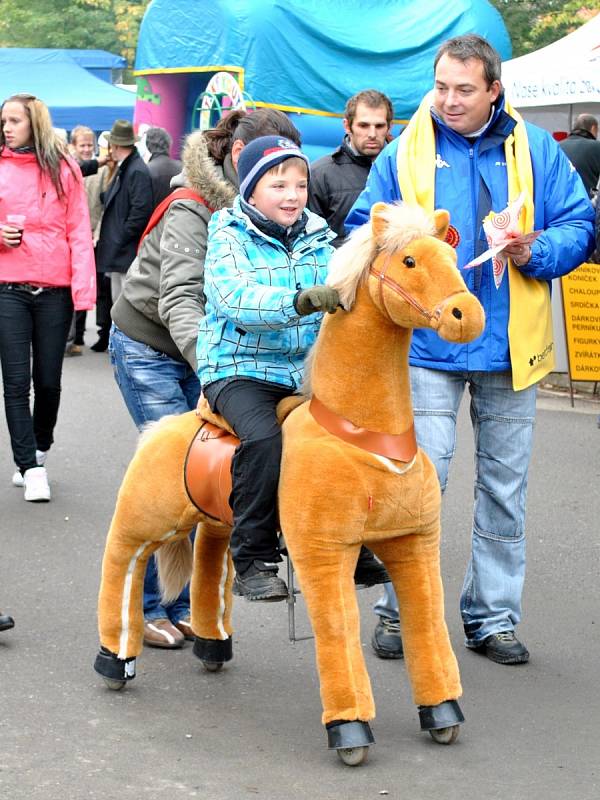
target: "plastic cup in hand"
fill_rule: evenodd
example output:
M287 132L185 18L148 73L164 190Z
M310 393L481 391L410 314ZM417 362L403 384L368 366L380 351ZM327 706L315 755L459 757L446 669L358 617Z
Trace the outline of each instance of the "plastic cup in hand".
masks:
M7 225L12 227L17 228L21 235L19 242L19 246L21 243L23 230L26 219L26 215L18 214L6 214L6 221Z

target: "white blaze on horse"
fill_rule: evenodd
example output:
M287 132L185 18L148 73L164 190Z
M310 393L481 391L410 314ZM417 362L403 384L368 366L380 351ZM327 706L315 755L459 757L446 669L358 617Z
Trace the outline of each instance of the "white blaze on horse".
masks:
M362 763L373 740L368 722L376 713L360 642L359 619L353 576L361 544L366 544L384 561L399 599L405 659L423 730L442 743L454 741L463 718L456 699L461 695L459 672L445 624L439 554L440 530L440 489L433 465L415 443L408 360L412 328L428 327L450 342L470 342L484 331L484 313L478 301L467 289L456 265L456 252L443 241L448 227L448 212L437 211L431 220L420 207L375 205L370 219L333 257L328 283L338 289L343 310L326 316L306 367L305 398L282 402L283 451L279 498L280 525L305 599L315 639L323 712L329 743L348 764ZM208 669L217 670L232 657L231 626L233 565L228 550L231 514L222 499L206 497L210 470L204 466L215 429L202 421L220 422L204 408L201 419L193 412L159 421L143 438L123 480L106 546L99 602L100 651L94 666L112 688L120 688L135 675L135 660L143 644L142 583L148 556L156 550L167 596L175 597L192 570L191 601L194 652ZM188 532L198 524L192 560L181 555L189 551ZM200 474L184 465L201 460ZM225 435L230 455L236 440ZM225 468L217 463L213 475Z

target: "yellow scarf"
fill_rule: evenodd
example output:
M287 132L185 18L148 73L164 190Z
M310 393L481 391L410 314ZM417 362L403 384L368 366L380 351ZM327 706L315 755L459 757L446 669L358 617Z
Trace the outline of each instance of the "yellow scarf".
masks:
M523 389L535 383L554 369L554 345L550 294L547 282L525 276L509 259L508 270L510 305L508 334L514 391ZM397 162L399 186L404 202L419 205L431 213L435 208L435 194L436 151L434 126L431 117L432 93L428 93L399 139ZM505 110L518 123L504 145L508 176L509 202L514 201L522 191L525 196L524 208L520 217L521 232L526 233L534 230L533 175L526 127L521 116L505 101Z

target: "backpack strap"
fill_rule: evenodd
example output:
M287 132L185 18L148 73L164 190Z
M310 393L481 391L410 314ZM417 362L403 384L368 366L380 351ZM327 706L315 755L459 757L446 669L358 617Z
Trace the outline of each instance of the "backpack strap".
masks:
M172 203L177 200L186 199L194 200L202 204L212 213L215 211L201 195L189 188L181 187L173 191L165 198L161 202L154 210L139 240L137 251L138 252L145 238L156 226L160 221Z

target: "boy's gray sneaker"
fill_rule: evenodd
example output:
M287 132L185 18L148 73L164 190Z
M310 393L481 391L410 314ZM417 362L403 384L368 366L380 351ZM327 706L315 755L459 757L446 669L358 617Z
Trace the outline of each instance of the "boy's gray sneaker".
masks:
M402 659L404 655L399 622L381 616L376 626L371 640L372 648L378 657L384 659Z
M233 585L233 593L239 596L243 596L250 601L263 601L272 602L284 600L288 597L288 591L286 583L279 577L277 567L272 564L267 564L260 560L256 560L241 574L236 574Z
M528 662L529 658L529 653L525 646L516 638L514 631L502 631L491 635L479 642L471 642L467 641L466 647L481 653L494 662L502 664L519 664Z

